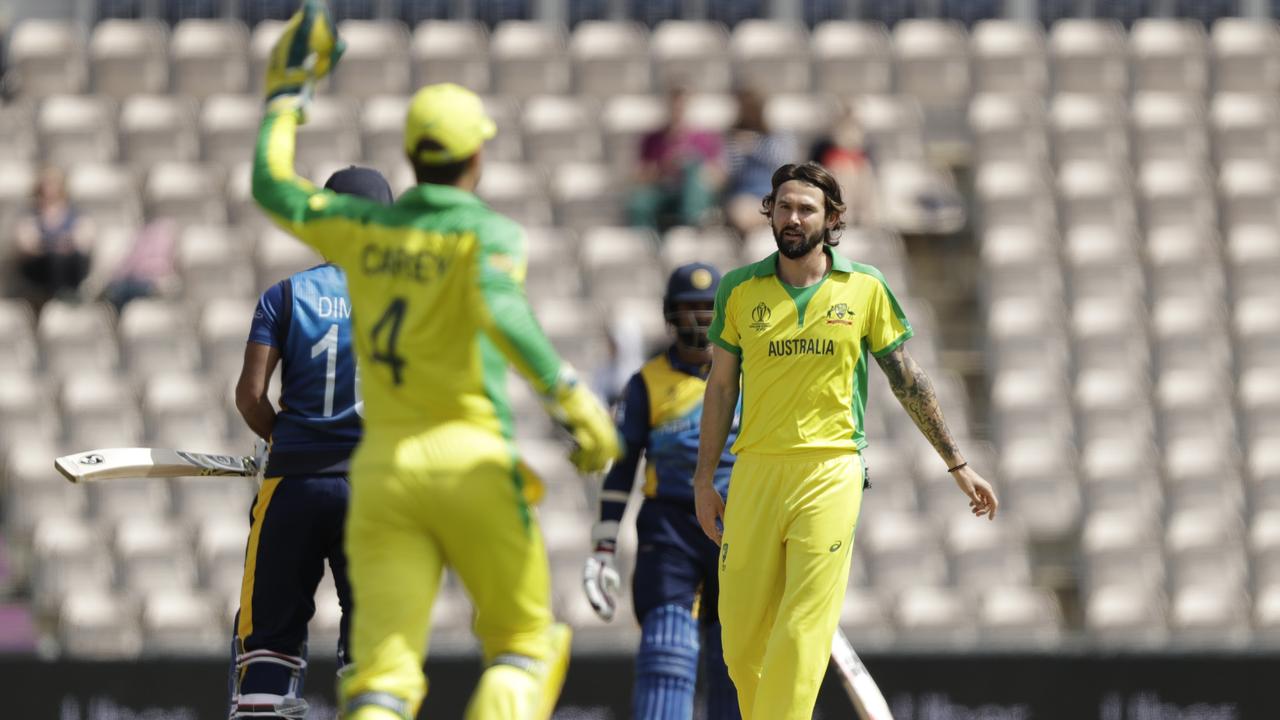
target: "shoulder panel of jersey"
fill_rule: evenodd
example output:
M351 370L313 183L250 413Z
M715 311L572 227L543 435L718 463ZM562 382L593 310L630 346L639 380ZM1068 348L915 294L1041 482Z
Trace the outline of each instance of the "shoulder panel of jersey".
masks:
M697 462L703 401L706 385L706 380L674 368L665 352L644 363L639 373L645 384L650 406L650 429L647 449L644 491L647 497L661 497L685 501L692 499L692 478ZM716 484L722 493L726 491L733 458L726 450L716 474ZM736 435L736 423L726 445L732 445Z

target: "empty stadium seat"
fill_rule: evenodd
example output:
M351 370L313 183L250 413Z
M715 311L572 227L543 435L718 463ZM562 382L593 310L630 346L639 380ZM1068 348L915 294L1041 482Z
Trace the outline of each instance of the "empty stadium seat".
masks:
M108 162L114 160L117 154L116 119L115 103L105 97L85 95L54 95L44 99L40 104L37 119L43 157L46 162L64 165L74 162Z
M214 594L232 595L239 593L242 581L247 539L249 535L249 524L243 517L243 507L240 515L214 516L200 525L197 535L196 552L202 587ZM220 482L226 478L217 478Z
M1059 439L1069 436L1072 430L1072 418L1064 384L1066 378L1058 373L1037 368L1000 371L993 377L991 393L992 411L992 424L997 438L1002 445L1019 438L1040 437Z
M201 305L216 298L248 298L255 291L255 280L245 244L228 229L222 226L191 225L183 230L178 246L177 265L182 278L184 295L188 300Z
M1222 92L1274 93L1280 85L1280 34L1273 23L1253 18L1222 18L1213 23L1210 39L1213 67L1214 88Z
M1004 93L982 93L975 95L969 106L968 120L975 144L978 162L1015 161L1031 164L1040 163L1048 158L1049 151L1045 126L1046 107L1041 99Z
M1081 529L1079 550L1081 557L1082 587L1089 593L1102 589L1120 586L1154 590L1163 586L1165 575L1160 539L1151 515L1132 507L1121 507L1089 512Z
M958 591L943 587L929 586L905 587L894 606L893 615L897 630L894 644L923 645L962 648L970 646L976 640L976 624L973 613L968 609L969 602Z
M924 129L924 117L919 103L914 98L882 95L863 95L855 99L855 111L866 137L867 144L875 149L879 163L894 160L914 160L924 157L923 133Z
M598 97L650 92L652 85L648 41L648 35L643 26L628 22L590 20L578 24L574 29L569 45L569 53L572 59L574 87L577 94Z
M406 164L404 144L404 131L408 108L409 97L401 95L380 95L365 99L360 108L360 125L364 151L364 160L377 167L393 167L399 164Z
M1023 586L993 586L982 592L978 614L979 632L984 645L996 645L1006 647L1054 647L1063 633L1064 621L1060 605L1056 597L1046 589Z
M204 160L211 162L217 162L229 167L238 162L247 162L252 160L262 113L262 102L258 97L251 95L215 94L204 100L199 120Z
M1151 314L1151 326L1156 362L1163 372L1202 369L1212 374L1225 372L1231 360L1231 349L1226 312L1221 300L1210 304L1196 297L1160 297L1154 305ZM1170 387L1171 394L1160 402L1170 402L1169 408L1181 404L1181 391Z
M551 209L547 196L547 183L544 175L533 168L516 163L490 162L486 165L476 192L492 209L509 217L526 226L546 226L552 224Z
M170 43L170 67L174 91L179 94L201 99L220 94L244 93L248 88L249 35L247 28L237 20L186 19L174 26Z
M1049 40L1053 88L1056 93L1095 93L1118 95L1127 92L1129 75L1125 34L1118 23L1089 19L1065 19L1054 23L1050 31Z
M1273 583L1261 589L1255 598L1253 612L1253 620L1256 638L1264 642L1273 643L1280 639L1280 584Z
M1221 587L1242 588L1247 575L1246 559L1241 520L1235 507L1210 505L1180 509L1172 513L1167 520L1165 532L1165 547L1168 555L1171 587L1178 589L1206 584Z
M1228 161L1223 164L1218 175L1218 187L1221 200L1224 223L1229 227L1238 226L1258 226L1273 228L1280 224L1280 213L1273 200L1280 188L1280 181L1271 163L1264 159L1242 159Z
M1280 283L1276 283L1280 275L1280 227L1276 224L1234 225L1228 232L1225 251L1233 293L1238 297L1261 297L1270 296L1280 301Z
M625 220L622 206L624 189L617 183L610 166L596 163L566 162L556 167L551 174L551 193L554 204L557 225L573 229L583 229L587 227L617 225Z
M530 298L556 297L572 298L580 295L582 290L582 280L576 260L578 250L576 234L569 230L543 227L530 227L525 229L526 243L526 255L528 264L525 285Z
M4 468L6 483L4 522L12 537L25 544L31 539L33 530L44 520L65 519L78 522L86 513L88 500L85 488L70 484L54 470L52 460L58 453L52 437L40 439L32 437L23 438L15 434L6 438L23 441L14 443L5 449L6 457Z
M649 231L639 229L615 227L600 227L585 231L582 236L580 256L591 294L599 299L623 297L660 297L665 283L657 256L657 238Z
M1221 166L1232 160L1263 159L1272 162L1280 155L1280 106L1273 95L1222 92L1213 95L1210 106L1210 126L1217 163Z
M553 165L569 162L594 162L603 157L603 149L596 121L599 111L593 102L571 96L540 95L529 98L524 104L520 123L525 136L528 161L545 165Z
M52 301L44 307L38 322L37 333L41 343L46 372L56 376L91 370L112 371L119 363L113 328L115 315L108 306L100 304L79 305L61 301Z
M892 600L899 593L914 587L946 585L948 577L947 563L932 527L922 517L906 513L892 514L885 513L863 519L863 527L859 527L858 540L859 548L866 559L872 588L887 600Z
M660 250L663 263L667 271L672 271L679 266L695 262L703 262L711 265L724 273L739 266L738 241L728 233L712 230L700 231L693 228L679 227L668 231L663 237Z
M773 93L765 100L764 115L766 127L772 132L791 138L798 152L807 154L815 141L826 138L843 111L830 97L823 95ZM844 112L852 112L851 108Z
M123 591L131 597L137 598L149 592L164 589L188 589L194 585L195 571L189 548L189 541L184 532L166 520L155 518L124 518L118 525L115 536L114 551L117 561L117 579Z
M119 327L121 350L130 371L136 378L145 378L160 370L190 370L196 368L198 357L194 334L180 306L166 300L143 298L129 302L121 312Z
M953 502L967 512L950 520L946 532L945 545L951 560L951 574L958 587L976 590L992 587L1030 586L1031 582L1031 561L1025 533L1020 525L1007 523L999 525L971 517L961 497L956 497ZM994 469L992 464L984 462L979 466ZM953 487L952 493L957 494Z
M894 638L893 625L889 616L889 606L879 596L865 588L854 586L851 574L851 585L845 593L839 625L857 648L883 648L891 646ZM859 555L855 551L855 559Z
M1147 234L1145 249L1152 296L1156 300L1180 298L1190 298L1213 306L1222 302L1226 287L1225 274L1219 248L1221 244L1217 234L1206 229L1166 225L1151 229Z
M1255 585L1260 588L1271 586L1280 578L1280 509L1273 507L1262 507L1255 512L1249 524L1248 545L1252 571L1252 578Z
M663 87L679 86L702 92L723 92L728 90L732 83L729 48L729 38L722 25L707 21L679 20L667 20L658 24L650 37L650 49L657 81Z
M1144 309L1130 292L1111 297L1097 295L1080 299L1075 302L1070 319L1077 368L1107 368L1127 370L1141 370L1149 367L1150 359L1149 340L1144 330Z
M271 50L285 29L285 21L278 19L268 19L255 23L249 23L252 28L248 46L250 92L256 95L261 95L266 75L266 69Z
M893 50L895 65L895 85L899 93L912 97L926 108L926 115L932 107L960 108L967 103L970 89L970 72L968 54L968 38L959 23L925 19L910 19L898 23L893 30Z
M1204 108L1201 102L1186 95L1168 92L1141 92L1134 95L1131 105L1131 121L1133 126L1134 158L1139 163L1160 160L1181 160L1200 165L1209 159L1207 127Z
M141 20L104 20L94 26L89 41L90 67L94 92L121 100L131 95L160 93L168 90L168 30L161 22Z
M807 53L796 52L808 46L809 36L802 25L767 19L746 19L734 27L729 45L734 71L734 81L737 86L770 92L808 92L810 85L810 59Z
M1139 91L1156 91L1192 94L1202 94L1208 84L1207 38L1202 25L1193 21L1168 18L1141 18L1133 24L1129 37L1129 47L1133 72L1134 90Z
M41 519L35 526L31 546L33 569L31 581L32 598L37 610L51 610L59 606L66 597L109 589L113 579L113 571L109 550L101 541L101 533L77 518L52 517Z
M189 590L173 589L159 589L147 595L142 604L142 623L144 654L151 657L188 656L192 654L221 655L226 652L226 632L224 624L215 620L218 616L208 599Z
M6 339L0 349L0 371L28 373L35 370L37 361L37 347L34 329L35 321L30 305L24 300L12 299L2 299L0 303L0 336Z
M1092 297L1124 297L1126 293L1140 294L1144 286L1142 262L1137 238L1131 229L1106 225L1086 224L1072 227L1065 233L1064 252L1072 296L1077 299Z
M1248 493L1251 505L1257 512L1280 506L1280 443L1276 443L1280 433L1269 436L1261 436L1248 439L1246 465L1249 484Z
M1230 385L1223 375L1224 368L1215 368L1197 364L1189 364L1182 367L1172 366L1162 370L1158 377L1155 394L1161 435L1168 442L1175 439L1187 440L1198 436L1235 441L1234 411L1231 402ZM1207 447L1213 447L1212 442L1206 442Z
M986 20L975 24L970 40L970 53L973 59L974 91L986 93L1003 93L1032 97L1043 94L1049 81L1044 33L1037 25L1011 20Z
M27 19L15 26L7 44L7 64L16 77L19 93L26 97L43 97L60 93L76 93L85 90L87 70L84 39L78 27L70 21L43 19Z
M171 96L139 95L127 99L122 106L119 119L122 159L144 169L159 161L193 161L199 159L199 143L195 107L191 101Z
M196 225L221 225L227 223L227 210L223 195L224 177L216 166L176 161L157 162L147 175L143 193L148 219L169 219L178 223L180 227Z
M1232 418L1227 415L1220 430L1216 428L1205 433L1168 438L1163 445L1162 460L1166 491L1166 507L1172 514L1188 508L1217 507L1239 512L1244 504L1244 486L1240 469L1242 464ZM1223 416L1207 414L1205 418L1206 425Z
M835 95L887 94L892 90L892 55L890 38L884 26L878 23L837 20L822 22L814 28L810 43L816 77L815 82L817 89Z
M130 603L102 590L70 593L59 607L57 621L59 650L71 658L101 661L105 660L126 661L132 660L140 654L142 645L139 625Z
M346 97L362 99L381 94L398 94L410 91L410 37L403 25L396 21L344 20L338 24L338 34L346 43L346 49L335 69L332 81L337 92Z
M1069 354L1063 314L1060 308L1025 297L1014 296L994 299L988 304L985 329L987 362L992 371L1043 368L1065 373L1069 360Z
M199 323L199 331L203 348L204 367L211 379L232 378L238 376L243 355L256 304L255 300L223 296L212 296L201 302L202 308Z
M415 27L410 48L414 70L413 83L415 87L442 82L455 82L482 94L491 88L487 33L480 24L468 21L426 20Z
M565 36L562 29L554 25L530 21L511 20L498 24L489 43L489 55L493 76L493 88L497 93L514 97L525 97L541 94L561 94L570 90L570 70Z
M1162 508L1163 490L1160 482L1159 467L1149 430L1139 427L1134 434L1107 436L1091 438L1081 447L1083 489L1086 503L1091 513L1100 510L1125 509L1153 516Z
M31 166L31 161L36 159L39 148L37 138L35 118L36 114L34 101L19 101L0 105L0 159L7 169L11 168L18 169ZM10 188L15 187L20 181L20 176L7 178L0 192L0 203L11 203ZM4 217L0 214L0 221L4 221Z
M194 375L182 372L168 371L148 377L143 388L142 405L150 443L154 447L165 447L207 452L217 452L223 449L224 428L222 422L223 414L210 396L207 385Z
M1037 164L1015 160L984 162L976 169L975 186L982 223L986 230L980 250L983 262L991 269L1020 263L1020 259L1044 260L1041 265L1048 267L1047 255L1043 250L1048 239L1046 232L1056 225L1056 204L1045 173ZM1009 278L1018 286L1018 278Z
M1273 437L1280 432L1280 375L1274 365L1249 368L1244 371L1239 380L1237 387L1237 396L1243 418L1246 437L1253 439L1267 437Z
M1123 162L1128 156L1128 135L1123 105L1112 97L1076 93L1055 95L1051 105L1051 133L1054 155L1060 166L1074 160L1090 160L1111 163Z
M92 162L72 165L67 172L67 191L73 205L101 226L132 227L138 225L142 218L142 212L137 175L125 166Z
M1031 437L1003 445L997 468L1001 484L1001 502L1026 525L1029 538L1036 542L1057 541L1073 536L1077 529L1081 511L1081 497L1076 475L1076 460L1074 450L1066 441Z
M1091 593L1085 601L1085 625L1091 640L1099 646L1136 648L1141 647L1160 647L1167 641L1168 633L1165 616L1166 608L1164 598L1158 591L1123 585L1115 585L1101 588Z
M361 153L358 123L354 108L350 102L342 98L331 96L319 96L310 103L307 112L307 122L298 128L296 159L298 164L315 165L325 163L354 163L360 161Z
M1085 444L1091 439L1118 436L1128 438L1155 438L1154 417L1150 399L1151 392L1145 371L1136 373L1126 368L1108 367L1083 368L1078 374L1074 384L1075 405L1077 416L1077 434Z
M1234 307L1232 320L1236 342L1235 349L1240 367L1247 369L1273 369L1280 366L1280 311L1273 296L1259 295L1238 298Z
M1204 169L1191 162L1180 160L1165 160L1146 163L1141 166L1138 179L1139 211L1147 230L1164 226L1199 228L1211 230L1217 228L1218 218L1214 192Z

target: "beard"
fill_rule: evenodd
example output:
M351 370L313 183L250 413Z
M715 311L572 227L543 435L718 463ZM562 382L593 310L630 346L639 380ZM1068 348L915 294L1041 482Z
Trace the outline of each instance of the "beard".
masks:
M798 259L805 256L824 240L826 233L826 227L822 228L811 235L799 237L784 235L785 228L781 231L774 227L773 232L776 244L780 253L789 259Z

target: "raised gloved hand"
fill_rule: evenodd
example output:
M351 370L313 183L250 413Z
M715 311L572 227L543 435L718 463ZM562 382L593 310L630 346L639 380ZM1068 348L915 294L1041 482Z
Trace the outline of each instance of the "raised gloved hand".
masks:
M579 472L590 473L602 471L621 454L621 446L617 430L608 412L592 392L577 380L571 368L565 367L561 381L553 388L546 402L549 413L570 435L574 443L569 459Z
M288 108L303 110L310 98L315 82L329 74L345 49L345 44L337 37L337 30L324 0L303 0L301 7L288 21L282 34L273 47L269 56L265 81L265 98L270 108L277 110Z
M598 616L607 622L612 619L617 607L617 599L620 587L620 577L615 566L616 541L613 536L616 531L617 522L611 523L597 523L592 532L593 537L596 541L595 549L585 562L583 570L583 587L588 601Z

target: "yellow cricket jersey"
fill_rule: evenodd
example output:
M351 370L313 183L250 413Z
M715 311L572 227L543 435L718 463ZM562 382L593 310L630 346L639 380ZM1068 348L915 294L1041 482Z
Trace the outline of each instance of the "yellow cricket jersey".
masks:
M294 111L268 112L261 127L253 171L253 195L273 221L344 269L353 306L352 324L367 434L383 430L405 434L450 423L475 425L507 438L513 437L512 416L505 389L507 360L541 393L547 393L561 373L561 360L534 320L522 288L526 263L523 233L515 222L491 210L472 193L448 186L422 185L410 190L389 206L315 187L293 171L297 117Z
M873 267L850 261L825 249L832 258L831 272L814 286L798 289L785 285L777 274L777 254L725 274L718 289L709 339L741 358L742 424L733 449L734 453L776 454L826 450L860 450L867 445L862 427L867 393L868 353L883 356L911 337L913 330L881 274Z

